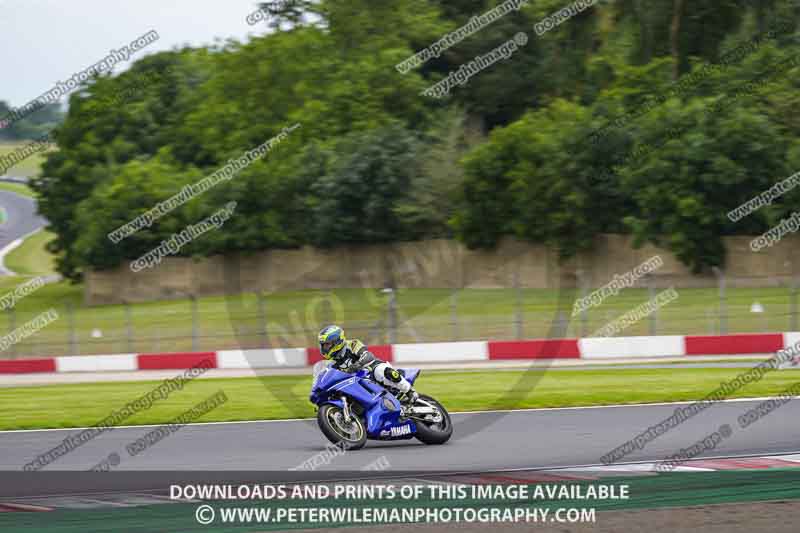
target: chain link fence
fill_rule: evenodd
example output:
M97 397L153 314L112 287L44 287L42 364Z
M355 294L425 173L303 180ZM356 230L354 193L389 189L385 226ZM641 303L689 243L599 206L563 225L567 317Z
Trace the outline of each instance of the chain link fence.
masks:
M270 294L257 294L128 305L89 307L65 304L53 306L59 319L1 351L0 358L25 358L65 355L200 351L278 347L314 347L318 330L327 323L341 323L348 335L370 344L596 336L599 329L656 297L665 287L626 288L588 309L576 310L573 306L575 299L592 294L592 288L575 289L568 299L554 290L526 289L345 289L333 291L299 291ZM798 331L798 286L747 288L723 280L717 288L675 288L678 298L665 305L637 315L636 319L615 336L705 334ZM8 337L45 309L13 308L0 313L0 334Z

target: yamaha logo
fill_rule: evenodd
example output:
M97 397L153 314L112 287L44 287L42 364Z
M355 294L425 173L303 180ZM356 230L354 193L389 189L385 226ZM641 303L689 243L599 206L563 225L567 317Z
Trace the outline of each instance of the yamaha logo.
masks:
M399 436L406 435L411 433L410 426L408 425L398 427L394 427L390 429L390 435L394 437Z

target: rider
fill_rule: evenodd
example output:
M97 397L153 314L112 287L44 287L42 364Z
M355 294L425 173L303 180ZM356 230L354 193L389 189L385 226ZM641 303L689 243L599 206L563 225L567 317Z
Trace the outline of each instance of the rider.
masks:
M318 336L321 354L325 358L334 361L333 367L344 372L353 373L363 368L369 369L374 379L391 390L399 392L398 398L401 402L413 404L417 400L418 395L400 371L392 367L389 363L382 361L369 351L363 343L357 339L347 340L341 327L335 325L331 325L322 329Z

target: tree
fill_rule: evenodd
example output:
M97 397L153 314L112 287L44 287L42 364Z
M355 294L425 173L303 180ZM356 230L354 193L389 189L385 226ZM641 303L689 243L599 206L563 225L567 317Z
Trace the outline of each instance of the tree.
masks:
M483 136L470 135L466 123L466 114L457 107L443 111L439 123L424 140L424 147L420 149L419 157L421 162L418 173L412 177L410 193L404 201L398 206L397 211L408 226L412 235L419 238L452 236L451 220L464 206L462 187L464 179L464 171L460 161L467 151L484 140Z
M559 99L546 109L530 113L509 127L495 130L488 141L468 154L465 159L465 207L453 220L459 238L472 247L493 247L504 234L553 246L563 259L591 246L595 234L612 229L627 207L625 200L619 193L615 176L599 177L594 167L596 155L574 144L584 135L589 118L589 109Z
M0 140L5 141L36 140L49 132L63 121L64 117L64 113L61 109L61 105L57 103L47 104L46 105L24 117L0 128ZM6 116L14 110L4 101L0 100L0 124L2 124Z
M718 112L710 112L715 98L694 99L688 106L673 100L664 108L646 119L643 129L649 130L644 142L657 143L659 147L621 167L621 182L624 189L634 200L637 207L635 213L625 218L638 243L649 242L668 248L684 263L697 273L725 264L725 251L721 236L732 234L755 234L766 230L768 211L759 211L736 223L727 218L727 213L790 174L786 161L787 143L776 126L757 110L732 105L723 108ZM668 134L673 127L679 134Z
M790 210L797 198L792 194L735 225L703 212L703 205L722 210L733 207L707 196L706 186L721 189L741 203L800 159L800 93L791 75L769 83L771 88L737 100L723 112L702 118L687 116L688 109L700 112L778 59L790 57L798 50L791 32L768 41L733 65L709 69L705 66L778 21L798 22L798 10L785 0L751 3L740 0L657 1L625 0L592 6L540 36L533 34L536 23L564 7L563 0L543 0L506 15L404 75L394 66L501 2L497 0L399 0L395 2L304 0L272 3L274 31L242 43L231 40L211 48L185 49L147 55L122 74L95 76L71 95L68 116L53 132L60 150L47 156L43 176L34 181L41 212L50 222L61 273L76 281L84 268L107 268L131 258L231 201L237 201L236 217L179 253L204 255L316 244L384 242L455 234L470 246L491 247L505 234L554 246L564 258L591 246L597 232L633 232L639 241L664 242L697 270L722 263L721 235L760 231ZM296 124L289 138L234 177L115 246L106 235L177 191ZM422 97L421 92L463 65L521 33L528 33L529 41L508 58L482 70L442 99ZM704 75L676 93L675 73ZM30 124L36 129L52 122L53 113ZM764 151L764 164L757 170L758 150ZM770 142L758 144L754 131ZM663 129L681 125L677 134Z
M320 246L329 246L345 243L378 243L402 240L409 235L409 228L397 209L408 196L412 180L418 171L418 140L400 125L393 124L376 130L354 134L344 139L336 148L335 156L330 160L326 173L313 184L313 243Z

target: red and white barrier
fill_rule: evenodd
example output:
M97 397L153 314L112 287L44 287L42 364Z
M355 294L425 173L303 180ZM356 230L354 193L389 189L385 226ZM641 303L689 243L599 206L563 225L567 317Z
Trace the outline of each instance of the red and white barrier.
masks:
M117 355L98 355L59 357L55 357L55 372L90 372L113 371L131 371L138 370L137 354L121 354Z
M291 367L301 367L306 365L308 359L307 350L303 348L289 348L285 349L264 349L242 350L223 350L217 352L217 360L218 368L242 369L249 368L268 368Z
M642 336L640 337L607 337L585 338L578 341L581 358L588 359L654 357L663 356L680 356L687 355L683 336Z
M218 368L217 352L184 352L180 353L168 353L138 354L137 361L138 370L186 369L201 365L205 368ZM210 361L209 365L206 361Z
M52 372L56 372L56 363L55 358L46 358L44 359L32 359L10 360L0 360L0 374L7 373L29 373Z
M379 358L402 365L419 363L466 362L497 360L639 358L708 355L738 355L769 354L800 342L800 332L698 336L650 336L572 339L546 339L515 341L481 341L380 345L367 347ZM197 366L226 369L303 367L309 366L322 359L318 348L288 348L282 349L226 350L206 352L132 354L76 356L32 359L0 360L0 374L14 373L136 371L140 370L185 369Z
M516 359L542 359L575 358L581 358L577 339L545 339L543 340L503 341L487 341L489 360Z
M779 333L771 334L738 334L719 336L685 336L686 355L724 355L732 353L739 354L771 353L791 345L785 343L785 334Z
M372 345L367 347L375 356L385 361L392 362L394 361L393 349L393 345ZM307 354L306 364L310 366L323 359L318 347L304 349Z
M488 360L487 342L483 341L470 342L425 343L407 344L398 344L393 346L394 352L393 361L399 364L406 364L412 362L440 362L479 361Z

